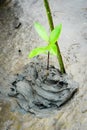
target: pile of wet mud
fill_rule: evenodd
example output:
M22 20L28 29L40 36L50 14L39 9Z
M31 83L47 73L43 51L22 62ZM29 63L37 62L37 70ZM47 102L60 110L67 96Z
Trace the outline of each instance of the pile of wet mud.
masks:
M32 114L39 115L44 115L53 113L53 111L57 110L71 98L77 90L78 86L78 84L70 78L67 74L63 74L62 76L61 72L58 69L53 66L50 66L48 71L46 68L47 68L45 64L40 62L41 61L33 61L35 62L30 62L29 64L25 66L23 71L15 76L15 80L11 83L12 85L10 89L10 91L8 95L11 97L15 97L18 105L19 105L21 109L25 110L27 112L34 113Z

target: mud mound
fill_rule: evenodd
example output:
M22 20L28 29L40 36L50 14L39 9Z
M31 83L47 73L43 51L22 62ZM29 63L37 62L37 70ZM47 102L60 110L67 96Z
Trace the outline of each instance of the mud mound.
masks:
M14 82L12 82L11 93L10 91L9 96L11 96L17 98L17 102L21 108L28 112L34 113L36 115L46 115L53 113L53 111L58 110L58 108L69 100L73 95L76 92L78 84L75 82L66 74L62 75L59 70L54 67L55 66L50 66L48 71L46 68L46 65L42 64L44 63L36 62L31 62L30 64L25 67L23 72L21 74L17 74Z

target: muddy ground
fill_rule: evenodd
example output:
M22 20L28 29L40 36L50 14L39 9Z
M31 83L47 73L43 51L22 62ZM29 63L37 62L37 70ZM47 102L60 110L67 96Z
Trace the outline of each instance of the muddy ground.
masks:
M79 82L79 89L72 99L59 110L55 116L55 114L50 117L38 118L29 113L27 115L24 111L20 111L15 98L8 98L7 93L10 89L11 85L9 81L9 76L11 81L14 80L14 75L21 72L23 68L26 64L30 63L30 59L28 57L28 53L34 48L38 46L46 45L46 43L41 40L38 36L34 29L33 24L36 21L38 21L45 26L49 32L49 28L44 8L43 1L39 0L38 1L34 0L28 1L30 0L23 0L25 1L17 0L12 0L12 2L5 6L0 8L0 126L1 130L33 130L37 129L42 130L87 130L87 70L87 14L87 4L86 0L74 0L76 1L68 0L62 0L64 1L59 0L55 1L51 0L49 1L51 6L55 25L61 23L63 24L63 28L61 36L59 40L59 44L62 54L67 74L72 75L74 81ZM52 57L50 60L51 64L57 67L58 65L56 58ZM47 58L46 55L41 55L40 58L45 64ZM19 111L15 111L15 107Z

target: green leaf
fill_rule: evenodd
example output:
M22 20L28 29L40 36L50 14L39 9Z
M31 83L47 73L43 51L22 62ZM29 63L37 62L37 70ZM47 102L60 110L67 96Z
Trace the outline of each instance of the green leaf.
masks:
M45 29L42 25L37 22L34 24L34 26L35 28L40 37L47 42L49 41L49 38Z
M56 26L52 32L51 33L49 38L49 42L50 44L54 44L58 39L60 35L62 28L62 24L61 24L57 26Z
M53 45L51 48L50 53L52 53L52 54L57 56L57 49L56 45Z
M55 44L51 45L53 44L50 44L47 49L51 54L56 55L57 55L57 48Z
M47 52L47 46L45 47L36 48L29 53L28 57L31 58L32 58L40 54L45 52L46 50Z

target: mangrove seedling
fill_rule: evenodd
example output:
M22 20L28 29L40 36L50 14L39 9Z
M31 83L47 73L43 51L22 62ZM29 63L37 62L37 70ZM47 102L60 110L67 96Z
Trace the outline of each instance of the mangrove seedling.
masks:
M51 32L54 28L54 25L51 11L50 6L48 1L50 0L43 0L45 9L46 9L46 12L48 20L49 25ZM65 73L66 73L63 61L60 49L58 43L59 42L54 43L56 44L57 50L57 59L59 64L60 70L62 74ZM49 59L50 53L48 51L48 59ZM49 60L48 61L49 64Z
M50 52L52 54L57 56L57 47L55 43L56 43L56 42L59 38L62 28L62 24L57 25L51 32L49 36L48 35L45 29L40 23L36 22L34 25L35 28L40 37L48 43L47 46L40 47L36 48L30 52L29 57L30 58L32 58L42 53ZM47 60L47 69L49 69L49 64Z

